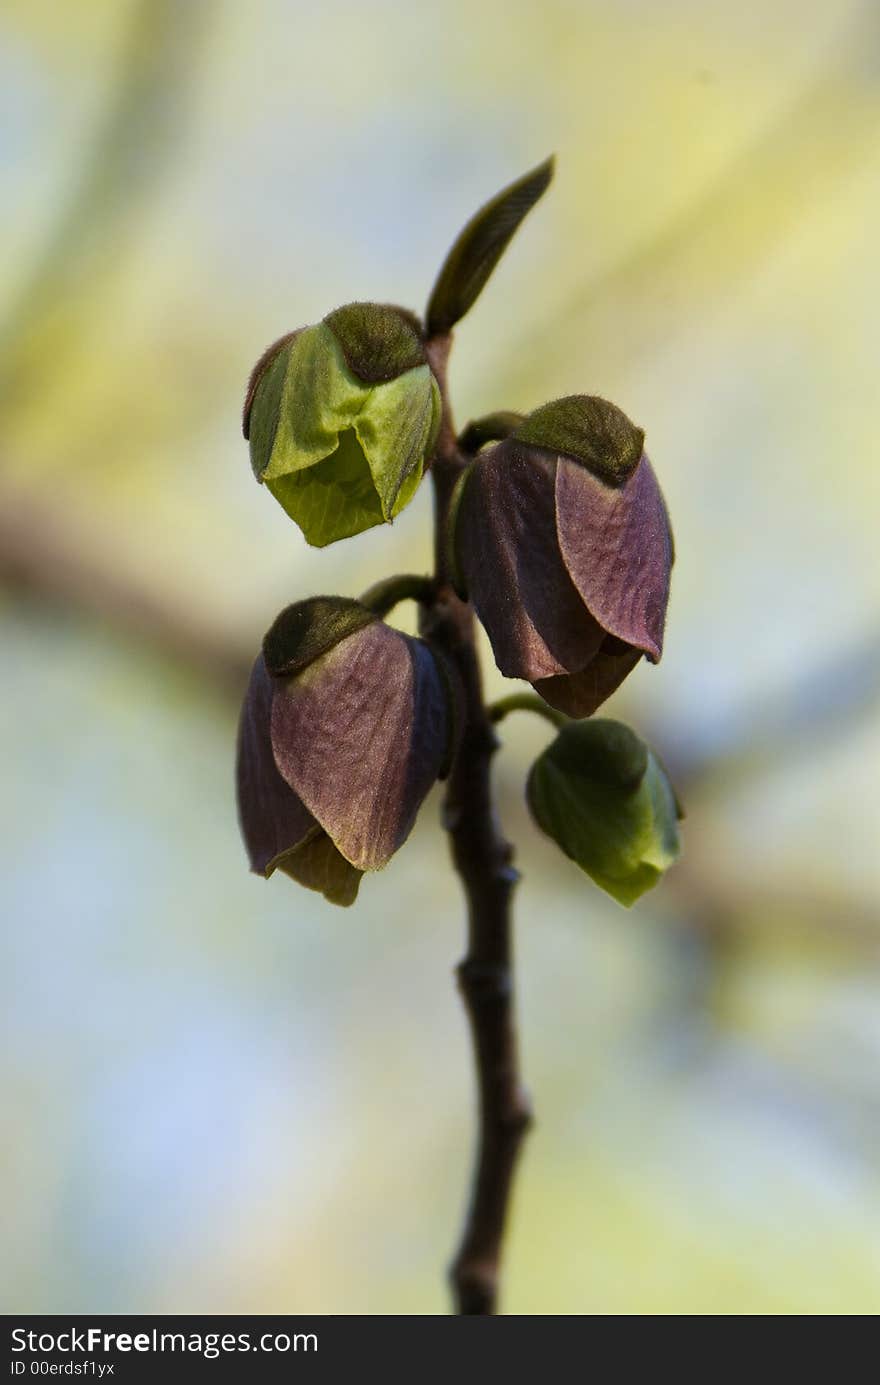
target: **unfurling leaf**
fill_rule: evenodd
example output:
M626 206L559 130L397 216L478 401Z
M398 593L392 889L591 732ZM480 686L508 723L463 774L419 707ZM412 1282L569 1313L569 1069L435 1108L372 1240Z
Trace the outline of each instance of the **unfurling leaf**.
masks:
M464 316L474 303L521 222L547 189L553 176L554 161L552 157L500 192L474 215L456 239L441 269L431 294L426 314L426 326L429 336L447 332Z
M329 902L346 908L355 902L363 873L345 859L327 834L317 826L314 831L299 847L278 859L277 867L304 887L320 892Z
M677 823L682 813L663 766L650 750L626 725L606 719L595 719L566 725L531 768L527 789L528 804L538 826L601 888L627 908L657 882L678 857L680 847Z

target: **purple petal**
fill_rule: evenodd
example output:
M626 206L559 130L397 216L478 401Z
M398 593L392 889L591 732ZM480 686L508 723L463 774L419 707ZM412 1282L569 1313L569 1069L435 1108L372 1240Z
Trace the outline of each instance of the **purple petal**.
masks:
M605 633L585 608L561 557L556 528L554 477L555 462L508 440L479 458L465 487L457 520L456 543L458 560L468 593L489 636L498 667L504 675L534 680L583 668L597 651Z
M270 875L283 855L302 842L316 826L315 820L279 773L273 756L270 732L270 721L273 685L261 655L255 661L242 709L239 727L236 774L239 819L252 870L266 876Z
M661 655L672 558L672 540L666 508L654 472L645 456L623 487L607 487L581 465L560 456L556 474L556 504L559 545L569 573L588 608L604 630L644 652L655 663Z
M622 644L618 650L602 648L585 670L578 673L535 681L532 686L547 703L575 719L592 715L620 685L642 657L642 651Z
M361 871L382 868L408 836L423 799L442 769L451 732L447 693L434 657L426 644L378 622L346 638L294 678L276 681L271 716L272 745L278 770L328 834L344 857Z

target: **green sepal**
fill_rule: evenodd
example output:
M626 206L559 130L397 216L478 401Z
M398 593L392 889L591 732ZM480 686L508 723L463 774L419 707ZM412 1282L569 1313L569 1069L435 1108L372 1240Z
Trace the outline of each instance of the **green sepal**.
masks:
M429 336L447 332L464 316L476 300L521 222L547 189L553 176L553 157L505 188L477 212L460 233L447 256L433 288L426 313L426 328Z
M251 464L256 480L261 481L271 458L279 422L284 386L290 353L294 339L292 336L270 355L266 356L261 370L259 362L254 371L245 406L245 435L248 439Z
M428 365L420 365L389 381L371 385L357 379L348 366L339 339L325 322L303 330L280 350L258 382L249 418L252 468L302 530L309 544L320 547L392 519L414 495L435 440L440 423L440 391Z
M682 815L669 779L657 758L627 726L608 719L593 719L567 724L531 768L527 787L527 801L536 823L595 883L627 908L656 883L678 857L680 849L677 821Z
M377 620L378 615L352 598L318 596L290 605L280 613L264 637L262 648L264 660L269 673L275 677L285 677L299 672L350 635Z
M364 383L377 383L390 380L426 362L421 325L417 317L406 310L392 305L356 302L340 307L324 317L324 321L338 339L350 370Z
M635 470L642 456L644 445L644 433L616 406L598 396L573 395L546 404L531 413L512 435L521 442L570 457L581 464L608 486L621 487Z
M249 379L242 414L242 429L244 438L249 441L250 433L250 415L257 389L265 373L278 355L303 329L300 328L286 334L277 340L264 351L252 370Z

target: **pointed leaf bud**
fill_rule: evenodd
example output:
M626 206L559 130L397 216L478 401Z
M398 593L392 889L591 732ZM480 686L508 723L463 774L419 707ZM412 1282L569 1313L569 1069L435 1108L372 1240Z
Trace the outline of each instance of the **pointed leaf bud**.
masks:
M522 221L546 190L553 176L554 161L551 157L500 192L477 212L457 237L441 269L431 295L426 314L427 330L430 336L448 332L467 312L476 300Z
M682 815L662 764L634 733L621 723L601 718L565 726L532 767L527 786L527 800L536 823L598 885L627 908L656 883L678 857L680 848L677 821Z
M309 543L320 547L394 518L412 497L430 458L439 425L441 396L426 357L418 321L404 310L376 304L352 304L334 311L320 324L289 334L266 353L252 376L245 408L245 432L249 439L253 471L299 525Z
M489 635L498 666L506 676L527 678L548 703L574 717L590 716L619 685L644 654L653 661L660 659L672 557L672 542L665 506L650 463L641 452L642 433L613 405L586 397L575 397L538 410L502 442L477 456L459 493L452 541L458 582L468 592Z

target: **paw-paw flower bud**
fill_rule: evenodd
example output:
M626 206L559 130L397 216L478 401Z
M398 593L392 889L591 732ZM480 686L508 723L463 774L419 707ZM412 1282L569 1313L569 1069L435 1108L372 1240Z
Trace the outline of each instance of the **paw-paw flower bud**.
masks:
M532 815L541 829L608 894L627 907L658 882L680 853L678 824L683 812L661 762L630 728L611 719L598 718L565 726L532 766L527 787L527 798Z
M342 598L313 598L285 609L270 629L254 666L244 702L239 731L237 781L240 824L253 871L268 876L278 867L339 905L354 902L362 872L381 869L409 836L421 803L435 781L447 771L455 740L453 675L427 642L393 629L360 603Z
M456 501L452 547L456 574L486 628L499 669L507 676L527 679L548 703L574 717L590 716L619 685L643 655L653 662L660 660L673 552L667 511L652 466L643 452L643 435L616 406L595 397L572 396L538 408L504 440L480 453L464 477Z
M244 408L243 431L249 440L252 469L302 530L309 544L320 547L393 519L413 497L431 454L439 426L440 394L425 353L423 333L418 319L402 308L369 303L352 303L330 313L321 323L292 332L268 349L252 372Z

